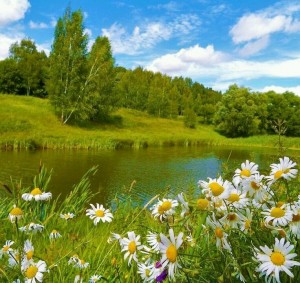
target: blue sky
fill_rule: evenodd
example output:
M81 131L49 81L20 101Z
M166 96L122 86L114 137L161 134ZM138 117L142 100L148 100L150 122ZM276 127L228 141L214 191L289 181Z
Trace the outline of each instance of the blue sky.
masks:
M231 0L214 0L161 1L77 0L0 0L0 59L7 58L10 44L27 37L34 40L39 49L43 49L48 55L51 49L54 29L57 19L62 15L69 4L72 10L81 9L85 16L85 28L90 37L90 46L96 37L105 35L110 39L116 64L128 68L140 66L153 71L158 71L173 76L189 77L213 89L225 91L230 84L236 83L241 86L249 87L253 90L264 91L271 89L280 92L288 90L300 95L300 1L248 0L241 1Z

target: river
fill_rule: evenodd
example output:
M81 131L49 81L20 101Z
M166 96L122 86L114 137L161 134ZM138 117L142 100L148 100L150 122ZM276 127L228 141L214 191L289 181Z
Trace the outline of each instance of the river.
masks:
M168 187L175 192L185 191L192 186L197 186L198 180L216 177L221 171L222 165L226 162L232 168L236 168L247 159L255 162L265 169L268 169L270 163L279 161L275 151L264 149L251 149L247 150L239 148L217 147L203 146L205 147L174 147L156 148L96 151L24 151L0 152L0 183L9 184L11 179L15 182L21 179L24 187L32 187L33 176L37 174L40 162L44 164L47 169L53 169L52 179L48 189L53 193L54 197L60 194L63 198L87 170L93 166L98 164L98 172L92 179L92 191L98 192L95 201L102 203L109 202L114 196L125 188L129 188L131 183L135 181L132 193L134 197L144 202L156 194L165 192Z

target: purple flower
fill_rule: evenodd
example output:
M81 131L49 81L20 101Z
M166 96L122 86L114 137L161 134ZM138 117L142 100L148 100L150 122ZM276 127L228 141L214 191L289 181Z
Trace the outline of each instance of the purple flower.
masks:
M161 282L165 280L168 274L166 269L164 270L163 271L160 275L156 277L156 282Z

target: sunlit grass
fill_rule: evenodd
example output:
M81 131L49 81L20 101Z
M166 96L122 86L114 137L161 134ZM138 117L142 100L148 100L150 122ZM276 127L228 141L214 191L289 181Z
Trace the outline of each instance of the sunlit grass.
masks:
M31 149L40 148L44 149L48 148L53 149L102 149L107 148L112 149L126 147L137 148L151 146L167 146L178 145L185 146L206 144L211 145L225 145L245 147L254 146L259 146L276 147L277 136L257 136L246 138L228 139L215 132L213 127L199 124L196 129L189 129L184 126L182 119L179 118L175 120L152 117L145 113L139 111L127 109L120 109L113 113L111 120L107 123L86 123L80 126L72 125L62 125L53 110L48 100L31 97L26 97L10 95L0 95L0 146L4 149ZM300 147L300 138L285 138L284 141L285 146L296 149Z

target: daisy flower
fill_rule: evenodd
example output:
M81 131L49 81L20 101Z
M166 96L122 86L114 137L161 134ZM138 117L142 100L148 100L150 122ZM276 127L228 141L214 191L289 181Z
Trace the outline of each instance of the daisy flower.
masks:
M34 188L30 193L26 193L22 194L22 198L26 201L32 201L30 200L41 201L46 201L50 199L51 199L52 195L50 192L42 192L40 188Z
M233 182L236 186L237 185L244 179L247 179L257 173L258 173L258 165L253 162L251 162L248 160L246 160L246 162L241 164L241 169L236 169L233 178Z
M23 216L23 212L18 206L17 208L15 204L14 207L10 212L9 214L9 218L12 223L16 221L16 220L20 220Z
M289 223L289 229L292 235L293 234L298 239L300 239L300 201L296 202L291 206L292 214L293 212L292 219Z
M221 199L225 199L229 197L232 186L232 184L228 181L227 180L223 181L222 177L217 178L219 179L214 179L208 178L209 180L208 182L202 181L201 180L197 183L204 189L202 189L202 193L206 194L206 197L212 198L212 201L214 198Z
M300 266L299 262L291 260L298 255L295 253L291 253L294 247L289 242L285 242L285 239L283 238L279 241L276 237L275 240L274 249L271 249L267 246L260 246L260 250L255 247L255 260L261 263L256 270L261 273L262 276L266 276L266 282L271 282L272 278L276 282L280 283L280 272L283 271L289 276L293 278L294 276L290 269L294 266Z
M137 251L142 249L143 247L141 244L140 240L139 242L140 236L141 235L138 235L136 236L134 231L129 231L131 232L127 232L128 238L122 238L121 242L122 250L120 251L125 252L124 257L125 261L128 257L128 265L130 265L132 259L134 259L134 261L138 262L137 255Z
M34 232L32 233L42 232L44 230L44 226L42 225L31 222L27 225L19 228L20 231L25 232Z
M138 272L140 275L143 281L144 282L148 282L153 280L154 278L153 273L155 268L153 264L138 263Z
M95 283L99 281L101 281L99 280L103 277L100 275L95 275L91 276L91 278L89 279L89 283Z
M174 215L175 211L175 209L178 205L178 201L176 200L170 199L166 199L164 198L163 200L159 200L151 209L153 214L155 218L159 218L161 222L162 221L169 216Z
M260 202L266 198L268 198L268 196L267 195L271 193L269 189L266 185L263 184L264 176L264 175L255 174L255 175L247 179L242 181L242 184L243 188L251 198L255 199L256 201Z
M169 235L170 239L165 236L165 235L161 233L160 236L161 240L160 247L160 251L162 254L162 258L161 260L163 269L164 268L168 268L168 276L172 279L176 278L175 277L176 270L181 267L179 263L178 262L178 250L182 244L183 242L183 235L182 231L177 237L175 237L173 229L169 229Z
M8 240L7 240L0 251L0 260L4 254L10 254L8 253L13 251L14 250L10 247L14 244L14 241Z
M71 219L75 217L75 214L73 213L66 213L64 214L60 214L60 218L67 220Z
M25 281L25 283L31 283L42 282L43 280L43 273L46 272L47 272L47 267L45 262L41 260L40 260L36 263L32 262L30 266L24 271Z
M30 240L26 240L24 244L24 248L23 250L24 252L22 262L22 270L24 270L28 268L33 261L34 248Z
M243 208L247 206L249 202L249 200L246 196L246 193L243 193L242 191L235 188L233 189L232 189L229 196L225 201L230 206L239 209Z
M160 238L159 234L153 233L150 231L148 231L146 238L149 245L151 246L152 250L156 251L156 252L160 251L160 247L159 246L160 242Z
M214 214L213 213L212 218L210 218L208 217L206 221L207 225L213 229L216 240L216 244L217 248L226 250L231 251L231 247L227 240L228 235L225 231L222 225L219 221L217 221Z
M238 229L237 228L241 221L241 217L238 213L234 212L228 212L230 213L226 213L220 220L220 221L225 229L232 228Z
M272 223L272 226L285 226L290 222L292 221L293 215L292 211L284 204L282 206L278 207L277 206L273 207L270 209L265 210L260 214L264 215L265 222L268 224Z
M180 215L182 217L183 217L188 214L190 210L188 205L188 201L187 203L184 198L183 193L181 193L177 195L178 200L181 205L182 211Z
M62 237L60 233L56 230L55 229L53 230L52 231L49 236L50 239L57 239L61 237Z
M94 220L94 225L97 225L100 220L103 222L111 222L113 217L112 213L108 210L110 209L105 209L102 204L100 206L97 202L96 206L95 206L92 204L89 205L93 208L91 209L87 209L86 211L86 215L90 217L90 219Z
M198 199L197 200L197 208L200 210L208 210L210 207L210 203L208 199L204 198L200 198Z
M89 263L87 262L85 262L85 260L78 258L74 265L73 266L80 269L84 269L88 267L89 265Z
M245 212L245 214L241 213L240 216L241 216L240 229L242 231L245 233L251 232L251 228L252 220L253 216L252 213L248 207Z
M287 180L289 180L296 177L298 170L294 168L293 168L298 164L294 162L287 157L285 157L279 159L280 163L278 164L270 164L271 170L270 176L265 177L269 180L270 183L272 183L276 181L281 178L283 178Z
M13 267L19 265L20 261L20 255L18 251L12 250L14 251L9 252L8 256L9 255L8 263L10 267Z
M115 233L111 232L112 235L108 238L107 242L110 243L114 242L114 241L118 240L121 245L122 238L120 234Z

